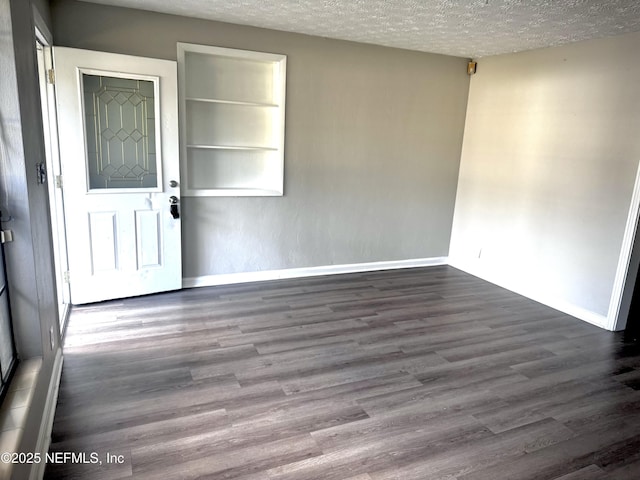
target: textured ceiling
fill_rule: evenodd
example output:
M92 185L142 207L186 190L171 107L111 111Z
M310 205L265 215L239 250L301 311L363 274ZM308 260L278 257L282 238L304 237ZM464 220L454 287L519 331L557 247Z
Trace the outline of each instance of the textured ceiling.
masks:
M427 0L134 0L87 0L92 2L129 7L313 35L472 58L563 44L576 41L615 35L640 30L640 0L634 0Z

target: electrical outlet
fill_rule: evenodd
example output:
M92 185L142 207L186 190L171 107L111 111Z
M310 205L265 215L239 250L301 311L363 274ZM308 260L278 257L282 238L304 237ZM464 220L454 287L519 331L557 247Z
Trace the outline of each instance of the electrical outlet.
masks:
M49 331L50 335L50 342L51 350L53 351L55 347L54 326L51 326Z

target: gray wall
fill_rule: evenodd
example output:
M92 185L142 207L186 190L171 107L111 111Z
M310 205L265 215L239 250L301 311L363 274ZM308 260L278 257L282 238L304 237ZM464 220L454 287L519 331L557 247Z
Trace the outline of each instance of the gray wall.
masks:
M8 274L8 281L17 348L21 357L28 358L41 355L42 351L37 306L32 294L33 282L35 275L35 261L33 257L33 250L29 201L26 174L26 162L22 132L22 120L18 95L18 78L13 35L19 36L21 32L16 27L12 32L10 0L3 0L1 21L2 35L0 58L0 68L3 73L0 78L0 173L2 181L0 185L0 208L5 219L12 218L12 221L3 223L1 228L13 230L16 240L5 245L5 252Z
M43 345L49 345L49 329L52 325L57 333L57 316L53 289L54 284L47 186L36 184L35 163L44 162L44 145L35 54L35 40L32 5L30 1L3 1L3 16L2 69L3 73L0 100L0 114L2 118L2 156L0 204L5 217L11 217L12 221L4 222L2 227L13 231L14 241L5 245L6 261L17 346L21 359L44 355L46 359L52 355L50 346L43 350ZM49 13L45 10L40 17L47 18ZM39 3L39 8L48 8L46 4Z
M445 256L448 252L469 81L465 59L400 50L214 22L71 1L53 1L52 9L56 45L170 59L175 59L177 41L286 54L288 58L285 163L285 196L272 198L183 198L183 260L185 277L286 268Z
M35 183L35 164L44 160L44 146L35 55L35 41L32 2L23 0L0 0L0 14L2 34L0 61L2 72L0 90L1 141L3 145L2 165L0 169L1 201L3 213L13 217L12 221L3 223L3 228L13 230L14 241L5 245L8 279L16 341L20 359L42 356L42 363L24 428L21 451L34 451L59 342L51 243L47 188ZM47 2L38 1L34 3L45 23L49 17ZM29 465L15 465L13 478L26 478ZM53 350L49 343L49 329L53 329L55 345Z
M471 83L450 254L451 260L485 277L533 297L603 315L607 314L640 153L640 89L638 83L640 63L634 61L640 48L640 33L557 47L481 59Z

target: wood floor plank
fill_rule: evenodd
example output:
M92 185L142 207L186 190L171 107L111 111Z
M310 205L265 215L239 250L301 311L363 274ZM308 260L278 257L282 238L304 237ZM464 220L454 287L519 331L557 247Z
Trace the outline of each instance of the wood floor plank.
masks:
M611 392L611 387L605 384L576 381L561 383L545 389L548 395L500 396L509 405L505 407L498 406L493 409L475 415L478 419L495 433L499 433L506 430L550 417L555 412L571 412L587 397L592 404L596 402L596 395L603 393L609 396Z
M355 441L343 448L329 451L319 456L270 469L268 473L270 478L281 480L336 480L352 474L368 473L373 478L377 478L370 472L378 470L386 465L395 465L399 462L410 462L418 458L423 458L431 453L453 448L455 445L484 440L492 434L471 417L460 414L460 416L451 417L430 429L413 429L392 437L376 439L360 443Z
M616 450L619 446L634 443L638 435L637 425L628 425L620 422L592 433L571 438L548 447L531 452L527 455L521 455L507 461L500 462L491 466L460 476L460 480L488 480L498 478L508 480L528 480L552 478L573 472L592 464L598 465L600 457L605 456L609 450Z
M180 462L176 463L172 457L165 457L162 462L159 458L155 458L149 462L138 461L133 457L133 476L137 479L144 479L155 480L159 478L167 478L179 480L185 480L209 478L222 480L255 473L268 467L295 462L305 458L315 457L321 453L319 448L309 434L305 434L273 441L268 441L255 445L223 450L217 453L213 447L202 450L191 450L189 455L183 455Z
M68 462L47 465L45 479L126 480L130 479L339 480L619 480L640 478L640 346L626 342L622 334L607 332L447 266L441 266L192 289L73 308L64 349L65 358L50 451L123 455L121 464L84 465Z
M423 386L412 376L405 373L397 373L384 376L350 382L280 397L274 397L270 399L262 399L262 401L237 405L229 405L227 409L228 415L236 422L240 422L257 415L262 415L272 412L288 411L305 405L312 410L317 403L330 402L348 405L357 405L359 400Z
M636 463L637 464L628 465L626 466L599 477L596 478L599 480L638 480L638 472L640 469L640 464Z
M192 414L178 415L172 418L109 431L96 433L92 430L81 432L63 441L57 441L52 448L56 451L66 451L81 440L85 446L89 446L97 451L110 451L114 453L114 446L121 445L126 445L127 447L139 449L145 446L153 446L170 442L176 438L182 438L201 435L212 430L217 431L224 427L228 427L230 423L226 410L207 410L203 412L196 412Z
M601 480L605 476L605 472L596 465L590 465L574 472L563 475L552 480Z
M425 411L417 406L413 408L391 411L387 414L380 414L350 423L317 430L312 432L313 437L325 453L334 452L354 445L393 441L394 437L401 437L405 434L416 430L416 425L420 425L420 429L427 429L433 431L441 430L456 422L461 415L464 421L471 421L466 414L462 414L455 410L443 413L440 409ZM481 422L475 422L479 427Z
M510 430L499 435L493 435L471 443L464 443L457 448L453 446L444 451L433 455L434 450L430 450L431 456L426 456L409 463L392 465L382 470L369 473L373 480L412 480L429 479L438 480L448 478L464 478L469 474L497 464L507 463L536 451L576 437L571 431L559 423L551 419L547 419ZM501 479L508 478L497 473L494 479Z

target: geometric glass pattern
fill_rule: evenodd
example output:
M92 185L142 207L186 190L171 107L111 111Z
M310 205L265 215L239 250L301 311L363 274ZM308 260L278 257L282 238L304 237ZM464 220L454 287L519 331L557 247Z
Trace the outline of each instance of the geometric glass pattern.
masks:
M154 84L152 81L83 74L84 105L86 130L87 164L90 189L157 188L157 163L156 148Z

